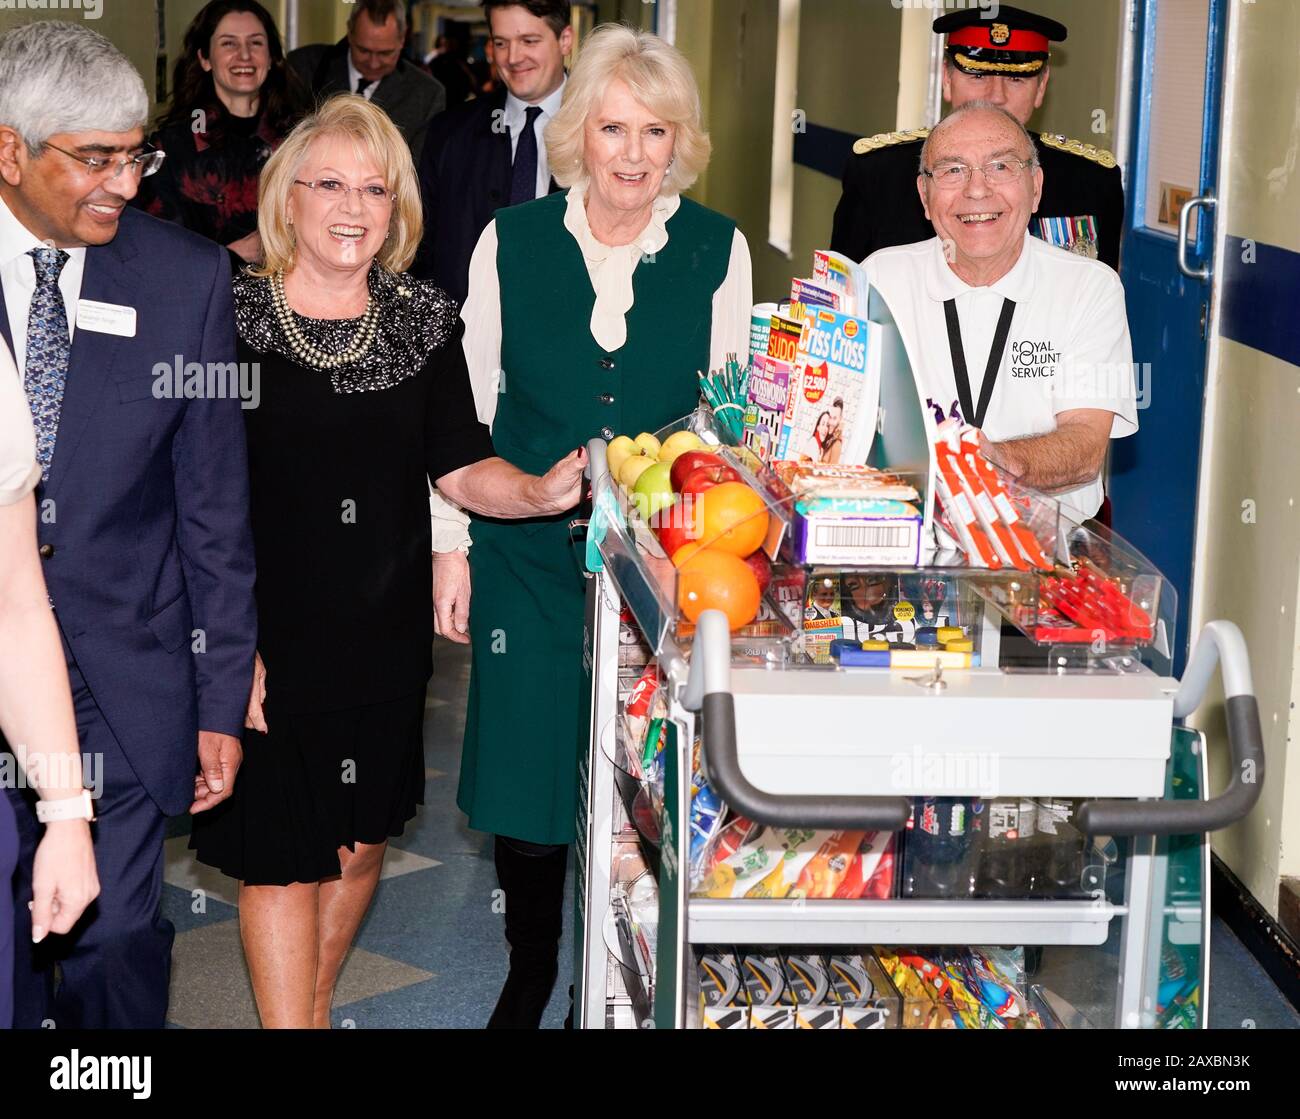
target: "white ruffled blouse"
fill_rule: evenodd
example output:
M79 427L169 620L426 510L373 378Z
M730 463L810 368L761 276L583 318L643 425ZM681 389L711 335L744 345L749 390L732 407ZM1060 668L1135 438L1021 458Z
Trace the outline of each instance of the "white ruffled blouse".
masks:
M614 352L626 343L626 316L634 302L633 275L642 256L663 250L669 239L667 223L680 206L679 195L660 196L653 202L650 220L639 236L625 246L609 246L595 239L587 220L584 186L569 189L564 224L581 248L595 296L590 325L592 336L603 349ZM463 346L479 418L491 428L495 417L500 374L501 332L500 286L497 271L497 234L494 220L485 228L472 255L469 273L469 294L461 315L465 328ZM745 236L735 230L726 277L713 295L709 368L722 369L729 352L743 359L748 354L750 314L753 302L751 261ZM434 490L431 495L434 552L443 552L469 548L469 516Z

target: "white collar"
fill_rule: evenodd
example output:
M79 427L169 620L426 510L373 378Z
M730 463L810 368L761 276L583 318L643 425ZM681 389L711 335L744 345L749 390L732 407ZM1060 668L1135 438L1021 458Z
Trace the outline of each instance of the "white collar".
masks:
M653 200L650 219L637 238L626 246L609 246L598 240L592 232L587 218L585 202L587 183L580 183L570 188L568 192L564 224L580 245L586 260L593 263L603 261L613 254L623 251L650 254L663 250L668 241L667 222L680 207L680 195L660 195Z
M1020 254L1012 268L1003 276L981 289L965 283L951 268L945 254L943 240L937 236L932 239L926 274L926 293L932 299L942 302L971 291L988 290L1019 303L1026 299L1032 289L1032 268L1033 238L1026 231Z
M38 238L19 221L4 201L0 198L0 266L6 265L36 249L48 247L46 243ZM70 257L80 260L84 258L85 246L66 249Z
M351 57L350 43L345 51L349 83L348 86L349 91L354 90L363 76L355 66ZM385 78L381 78L376 80L372 80L372 91L378 87Z
M510 126L522 123L526 118L526 111L531 105L523 101L507 90L505 109L505 122ZM567 81L567 74L558 87L548 96L536 104L542 111L541 116L548 120L557 113L561 105Z

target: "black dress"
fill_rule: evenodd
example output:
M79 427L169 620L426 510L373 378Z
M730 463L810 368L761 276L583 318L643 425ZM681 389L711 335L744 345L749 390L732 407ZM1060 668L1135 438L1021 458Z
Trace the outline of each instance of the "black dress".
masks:
M337 848L398 836L423 799L424 766L422 740L425 689L432 670L433 617L427 481L495 454L488 431L477 419L461 346L463 328L453 302L435 286L373 268L369 285L381 312L378 336L361 364L322 373L295 360L271 309L268 281L241 276L234 281L240 362L257 365L255 407L245 410L257 571L258 649L267 670L266 733L244 731L244 761L230 800L195 817L191 842L198 859L250 884L313 882L340 873ZM360 320L321 321L294 316L309 340L329 353L343 350Z

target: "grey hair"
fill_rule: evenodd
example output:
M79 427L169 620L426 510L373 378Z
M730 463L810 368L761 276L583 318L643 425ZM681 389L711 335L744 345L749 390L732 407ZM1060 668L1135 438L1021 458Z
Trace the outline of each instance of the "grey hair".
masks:
M146 123L148 116L148 97L142 79L128 59L107 38L79 23L43 20L27 24L0 35L0 122L20 133L33 159L40 153L42 144L53 134L92 131L127 132Z
M378 26L385 24L390 15L395 19L398 36L405 36L408 23L408 15L403 0L357 0L346 24L349 34L355 29L356 22L362 14Z
M1029 162L1032 169L1040 166L1035 143L1027 129L1019 119L1002 107L985 100L973 100L955 108L936 125L927 136L922 146L918 167L920 174L929 171L929 156L932 149L932 143L941 132L964 115L975 111L991 112L1004 118L1013 125L1030 152Z

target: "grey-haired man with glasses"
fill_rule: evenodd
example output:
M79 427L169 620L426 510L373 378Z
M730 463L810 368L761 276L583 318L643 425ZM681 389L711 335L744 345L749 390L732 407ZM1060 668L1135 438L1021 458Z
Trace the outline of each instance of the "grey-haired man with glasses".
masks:
M71 684L80 748L97 780L94 794L35 805L31 789L7 788L21 840L15 886L14 1024L19 1027L158 1028L165 1024L173 928L160 914L165 816L204 811L230 795L242 756L239 737L251 685L255 627L246 455L240 400L210 390L232 379L205 375L183 394L155 370L234 368L235 344L228 256L214 243L127 206L143 177L157 170L163 156L142 144L149 103L140 75L107 39L81 24L41 20L0 35L0 333L13 353L36 433L39 552ZM102 893L69 933L51 936L32 922L33 857L44 825L90 818Z
M865 260L868 278L884 298L900 328L922 401L930 400L945 417L955 411L980 430L984 455L1027 485L1055 495L1066 513L1078 521L1096 514L1103 500L1101 472L1110 439L1131 434L1138 428L1131 351L1122 284L1110 267L1028 234L1028 219L1041 200L1044 178L1032 138L1017 117L992 103L975 101L954 110L929 133L922 147L915 185L935 236L928 241L878 250Z

